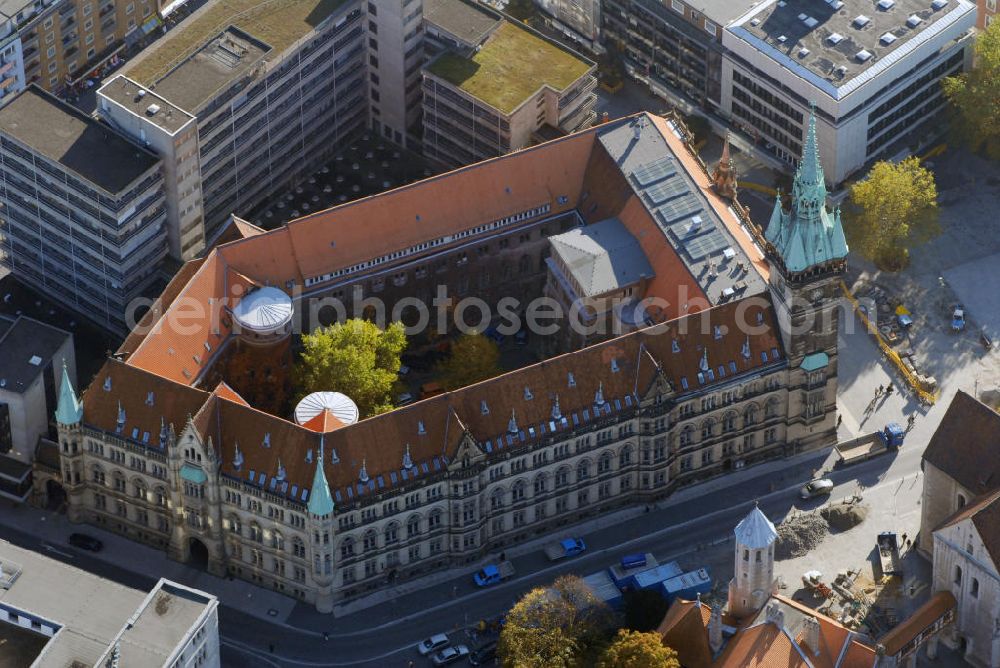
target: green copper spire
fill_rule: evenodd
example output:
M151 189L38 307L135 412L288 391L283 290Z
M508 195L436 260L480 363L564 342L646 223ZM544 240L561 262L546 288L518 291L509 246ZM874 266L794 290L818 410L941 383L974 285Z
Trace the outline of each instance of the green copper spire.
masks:
M62 425L69 425L78 424L82 419L83 411L82 406L77 397L71 382L65 361L63 359L63 366L62 379L55 417L58 423Z
M310 514L317 516L325 516L331 514L334 509L334 504L326 476L324 470L324 438L321 434L320 449L316 464L316 470L314 475L312 487L308 501L308 510Z
M826 209L827 192L817 144L815 113L814 107L810 114L803 154L794 178L792 189L791 209L787 213L781 206L780 194L776 202L765 237L774 247L788 272L797 273L846 258L848 249L841 222L839 208L832 212Z

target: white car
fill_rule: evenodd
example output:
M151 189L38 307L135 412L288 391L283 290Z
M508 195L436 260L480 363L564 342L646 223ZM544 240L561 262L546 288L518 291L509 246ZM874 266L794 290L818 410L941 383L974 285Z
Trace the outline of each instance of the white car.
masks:
M431 657L432 663L436 666L441 666L450 664L463 658L469 655L470 651L466 645L458 645L445 648L438 652Z
M417 645L417 649L420 654L425 656L437 650L447 647L450 643L450 641L446 634L436 634L422 641Z
M814 480L810 482L801 489L800 493L801 499L809 499L818 496L831 494L835 484L829 479L824 478L822 479Z

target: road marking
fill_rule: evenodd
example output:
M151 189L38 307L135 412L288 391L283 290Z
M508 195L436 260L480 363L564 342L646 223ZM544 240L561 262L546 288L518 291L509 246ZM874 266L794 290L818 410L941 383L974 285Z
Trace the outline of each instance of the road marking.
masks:
M296 659L268 653L245 644L241 642L226 638L221 638L221 643L260 659L277 668L283 665L291 664L305 666L354 666L359 664L381 660L411 649L414 645L407 645L377 656L373 656L363 659L343 662L331 661L315 661L300 659ZM278 659L282 663L276 663L271 657Z
M75 555L61 550L47 543L42 543L42 546L46 551L57 554L70 559L74 559Z

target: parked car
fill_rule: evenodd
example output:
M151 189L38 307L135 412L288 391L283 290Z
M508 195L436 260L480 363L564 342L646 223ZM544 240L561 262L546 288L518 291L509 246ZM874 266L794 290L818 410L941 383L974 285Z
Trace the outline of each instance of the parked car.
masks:
M445 633L434 635L422 641L418 644L417 649L420 654L425 656L431 653L444 648L450 644L450 640Z
M823 478L823 479L814 480L805 485L800 492L801 499L809 499L817 496L828 495L833 492L834 484L830 479Z
M69 543L73 546L87 551L98 552L103 548L103 543L98 539L90 535L79 533L74 533L69 536Z
M497 653L497 643L490 643L472 652L469 658L469 663L474 666L484 665L495 660Z
M450 664L463 658L469 655L469 648L465 645L449 646L430 657L432 662L436 666L441 666Z

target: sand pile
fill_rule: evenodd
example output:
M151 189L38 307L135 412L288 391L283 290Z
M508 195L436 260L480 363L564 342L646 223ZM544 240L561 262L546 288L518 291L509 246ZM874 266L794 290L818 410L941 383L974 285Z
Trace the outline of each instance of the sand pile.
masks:
M838 531L846 531L862 523L866 518L869 511L869 506L861 503L839 503L822 509L820 513L832 529Z
M777 527L778 537L775 543L775 558L781 560L803 556L817 546L829 534L829 526L826 520L818 514L812 513L803 513L789 517Z

